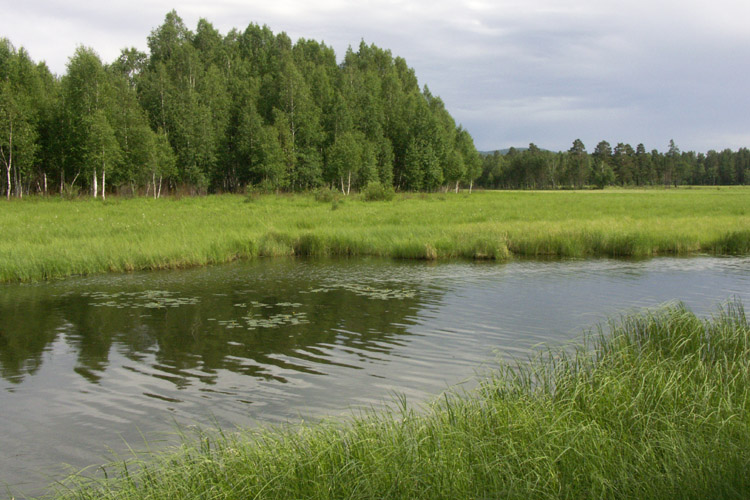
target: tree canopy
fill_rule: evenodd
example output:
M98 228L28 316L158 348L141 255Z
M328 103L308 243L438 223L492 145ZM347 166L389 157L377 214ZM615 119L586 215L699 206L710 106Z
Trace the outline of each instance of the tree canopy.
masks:
M47 190L48 181L62 192L95 191L106 180L110 190L157 193L180 186L194 192L235 192L254 184L270 190L300 191L327 185L349 192L375 181L403 190L436 190L448 183L470 184L481 174L481 163L469 134L452 119L441 100L419 85L413 69L389 51L361 42L356 51L350 47L339 64L333 49L318 41L301 39L293 43L285 33L274 34L269 27L251 24L243 31L233 30L224 36L203 18L192 31L173 10L148 37L148 53L126 48L114 62L104 63L92 48L79 47L69 59L66 74L53 77L43 64L34 64L24 50L3 39L0 44L0 155L6 178L0 188L5 195Z

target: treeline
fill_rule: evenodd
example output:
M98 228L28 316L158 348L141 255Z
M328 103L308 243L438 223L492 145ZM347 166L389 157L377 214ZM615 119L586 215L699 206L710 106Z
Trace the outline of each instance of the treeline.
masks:
M195 31L188 29L173 10L148 38L149 54L133 49L123 50L116 61L105 65L91 48L79 47L69 60L65 76L54 76L44 63L35 64L23 48L17 49L7 40L0 40L0 160L5 174L0 192L7 197L35 193L74 193L138 192L156 196L181 187L194 192L236 192L253 185L268 191L300 191L326 185L348 192L376 181L400 190L430 190L472 182L481 174L481 159L468 132L456 124L439 98L420 88L413 69L389 51L362 42L355 53L350 47L340 65L332 48L316 41L301 39L294 44L284 32L276 35L267 27L251 24L243 31L232 30L224 37L207 20L200 20Z
M735 185L750 184L750 150L742 148L735 152L729 149L718 152L712 150L706 153L681 152L674 141L670 141L666 154L655 150L648 152L642 143L634 149L630 144L618 143L614 148L606 141L600 141L592 153L588 153L582 141L576 140L568 151L562 152L545 151L532 144L525 150L510 149L505 155L497 152L484 156L481 175L477 182L480 187L496 189L532 189L602 187L610 185L621 186L678 185Z

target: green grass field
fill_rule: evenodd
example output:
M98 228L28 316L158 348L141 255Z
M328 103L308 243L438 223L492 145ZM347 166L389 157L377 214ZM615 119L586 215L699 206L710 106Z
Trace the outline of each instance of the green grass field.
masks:
M229 435L213 433L187 439L182 446L145 459L108 465L109 480L69 479L54 498L66 499L446 499L707 499L742 499L750 497L750 326L740 303L730 303L711 320L700 319L680 305L625 318L606 332L592 335L579 348L548 352L526 363L499 368L494 376L488 376L474 393L447 396L416 412L404 402L390 412L367 413L351 419L273 429L255 429Z
M81 274L193 266L259 256L305 255L366 255L421 259L505 259L515 256L587 257L592 256L647 256L667 254L714 253L750 253L750 188L723 188L533 192L477 192L470 194L400 195L390 202L367 202L353 196L332 203L316 201L314 195L264 196L216 196L176 199L126 199L90 200L30 199L0 203L0 281L28 281Z

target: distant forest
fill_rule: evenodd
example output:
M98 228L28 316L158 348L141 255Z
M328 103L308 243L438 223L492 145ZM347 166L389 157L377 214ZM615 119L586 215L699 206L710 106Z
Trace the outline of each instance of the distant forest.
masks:
M629 144L619 143L613 148L607 140L599 142L592 153L588 153L582 141L576 139L569 150L564 152L554 152L543 150L532 144L522 150L513 149L484 154L482 172L476 183L480 186L493 189L544 189L616 186L685 185L735 185L750 184L750 150L742 148L735 152L729 149L719 152L711 150L707 153L681 152L674 141L670 141L666 154L655 150L647 152L643 144L638 144L635 149Z
M68 61L66 75L53 75L44 63L35 63L23 48L16 49L9 40L0 39L0 195L7 197L40 193L143 194L157 197L167 192L303 191L327 186L348 193L375 182L402 191L433 191L477 184L487 188L544 188L660 184L741 184L750 182L750 156L748 150L682 154L673 143L666 154L620 144L613 149L604 141L590 155L578 140L568 152L554 153L530 145L528 150L480 156L469 133L454 121L441 99L420 86L412 68L389 51L362 42L356 52L349 48L340 64L332 48L316 41L301 39L294 44L285 33L275 34L266 26L251 24L243 31L233 30L224 36L203 18L191 32L173 10L148 38L149 54L126 48L113 63L104 64L94 50L80 46Z

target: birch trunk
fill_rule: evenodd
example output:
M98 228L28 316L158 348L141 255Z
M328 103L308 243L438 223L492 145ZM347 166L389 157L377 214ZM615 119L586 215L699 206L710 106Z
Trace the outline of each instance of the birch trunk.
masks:
M12 160L13 148L12 144L13 136L13 122L14 121L10 120L9 149L9 156L8 160L6 164L7 176L7 199L10 200L11 192L11 176Z
M348 178L347 191L347 196L348 196L350 192L351 182L351 169L348 174Z
M102 199L105 200L106 198L106 187L105 183L106 177L106 170L104 165L103 164L102 173Z
M96 169L94 169L93 176L93 197L96 199L98 195L97 175Z
M160 175L158 188L158 192L156 197L159 198L160 198L161 189L162 185L162 176ZM156 190L156 185L155 188Z

